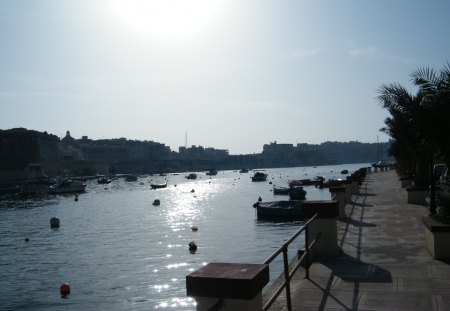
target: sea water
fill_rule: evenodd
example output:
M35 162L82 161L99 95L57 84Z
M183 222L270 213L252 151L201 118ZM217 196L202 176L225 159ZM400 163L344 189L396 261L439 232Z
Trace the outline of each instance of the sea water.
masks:
M260 196L263 201L283 200L288 197L272 194L273 186L286 186L289 179L313 178L318 175L334 179L346 177L340 173L344 168L351 172L368 164L353 164L349 165L266 169L268 182L251 182L253 172L221 171L215 177L199 172L196 180L187 180L185 174L161 176L143 176L133 183L115 179L110 185L101 185L89 180L86 193L80 194L76 202L73 195L44 196L30 199L0 198L0 310L195 310L195 300L186 296L185 276L210 262L260 263L267 258L301 226L301 222L277 222L257 221L253 205ZM330 199L329 190L307 186L307 200ZM282 271L281 256L270 265L271 283ZM71 286L71 294L64 298L59 294L59 287L65 281ZM289 255L294 256L303 243L301 237L290 249ZM51 229L49 221L53 217L59 217L60 229ZM150 183L168 183L167 188L151 190ZM188 245L192 240L199 246L196 253L189 252ZM158 207L151 204L156 198L162 202ZM192 225L198 227L198 231L191 230Z

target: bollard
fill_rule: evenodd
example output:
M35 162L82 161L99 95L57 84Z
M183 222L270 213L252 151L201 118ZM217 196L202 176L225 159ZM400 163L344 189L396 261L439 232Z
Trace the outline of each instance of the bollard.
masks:
M314 246L313 251L313 256L322 255L328 255L335 256L341 253L341 250L338 245L337 232L338 202L339 201L333 200L327 201L305 201L302 205L306 220L310 218L315 214L318 213L318 217L309 225L308 244L312 242L316 237L318 233L321 233L321 237Z
M342 183L345 187L345 203L347 204L351 204L352 202L352 186L351 181L346 181L348 180L342 182Z
M339 219L346 218L345 210L346 202L346 187L344 186L334 186L329 188L329 190L331 194L331 199L334 200L338 201L338 217Z
M196 311L217 310L225 311L238 310L246 310L253 311L262 310L262 290L269 281L269 266L264 264L216 263L210 263L186 276L186 285L187 295L194 298L197 303Z
M358 179L354 176L348 176L346 180L350 182L351 192L352 195L356 195L359 194L359 190Z

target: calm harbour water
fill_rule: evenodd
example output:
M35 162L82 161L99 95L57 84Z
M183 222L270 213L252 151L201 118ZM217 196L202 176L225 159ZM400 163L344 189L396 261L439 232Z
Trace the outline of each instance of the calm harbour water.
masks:
M221 171L218 175L210 177L200 172L198 180L186 180L184 174L139 178L137 182L114 181L109 185L98 185L95 180L88 182L87 192L79 195L79 202L74 201L74 195L62 196L51 196L29 200L0 200L0 310L195 310L195 300L186 296L185 276L209 262L260 263L268 257L299 228L300 222L278 223L257 221L253 204L260 195L264 201L282 200L288 197L273 195L269 181L278 186L286 186L289 179L313 178L319 174L328 178L346 178L339 172L345 168L351 172L368 164L347 164L349 165L269 169L264 170L269 174L268 182L252 182L250 177L254 172L244 174L234 171ZM329 190L306 187L307 199L330 199ZM59 295L59 287L64 281L71 285L71 294L65 299ZM272 282L281 272L281 258L270 266ZM168 188L150 190L150 180L164 182L167 178ZM61 220L60 229L50 229L49 220L55 216ZM188 246L189 241L195 241L199 248L195 254L189 253ZM300 241L290 250L291 256L295 256L295 249L301 246ZM161 199L161 206L152 206L153 199ZM194 233L190 226L196 226L200 229Z

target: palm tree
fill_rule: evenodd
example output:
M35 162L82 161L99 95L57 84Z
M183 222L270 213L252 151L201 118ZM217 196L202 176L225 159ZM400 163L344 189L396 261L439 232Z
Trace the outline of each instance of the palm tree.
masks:
M386 126L379 130L393 138L389 150L390 155L394 156L397 161L397 165L401 171L408 172L411 176L415 171L415 160L413 156L414 154L412 148L410 147L414 145L411 143L412 139L408 137L412 134L411 131L406 131L403 129L407 128L405 121L398 118L386 118L385 123Z
M392 117L385 120L386 127L380 129L392 137L394 141L391 151L398 161L410 168L415 176L415 184L419 186L426 186L431 185L431 201L430 212L435 214L434 197L434 187L433 164L436 157L443 160L450 168L450 65L448 64L439 73L429 68L418 69L411 74L412 81L419 89L415 96L411 95L405 88L398 84L381 85L378 98L381 105L389 111Z
M429 121L428 126L423 133L428 140L431 147L438 152L439 157L446 163L447 167L450 167L450 121L450 68L449 63L438 73L432 69L426 68L416 70L411 76L414 83L419 87L419 91L423 97L422 102L425 118ZM431 184L430 191L431 202L430 209L431 214L436 214L435 197L435 177L433 173L433 167L430 167ZM447 202L444 209L439 209L440 216L448 217L450 210L449 202ZM448 189L440 194L442 199L449 196ZM448 188L448 186L443 187Z
M423 118L422 95L419 93L415 96L409 93L403 86L394 83L385 85L380 86L378 99L381 105L389 111L392 117L385 120L386 127L380 130L390 135L394 140L393 147L396 148L390 151L395 151L400 158L396 157L397 161L410 169L408 173L414 175L414 184L419 187L429 186L429 176L428 172L429 162L429 147L425 138L421 132L426 122Z
M422 97L422 103L424 118L428 121L423 130L423 134L427 140L438 152L440 156L445 162L450 167L450 105L450 64L448 64L438 74L435 70L428 68L417 69L411 76L413 83L419 87L419 92Z

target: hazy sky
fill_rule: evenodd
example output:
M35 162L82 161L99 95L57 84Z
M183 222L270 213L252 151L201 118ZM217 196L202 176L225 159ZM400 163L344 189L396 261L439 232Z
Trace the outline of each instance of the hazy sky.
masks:
M379 131L387 114L376 102L377 90L382 83L399 82L410 89L409 73L424 66L440 69L450 60L450 1L396 0L271 0L141 0L1 0L0 5L0 129L19 127L44 131L63 137L68 129L75 139L87 134L92 139L125 137L129 139L150 140L166 144L174 150L185 144L185 133L188 132L188 144L229 150L231 154L261 152L263 144L275 141L279 143L315 143L357 140L363 142L385 141L389 138Z

